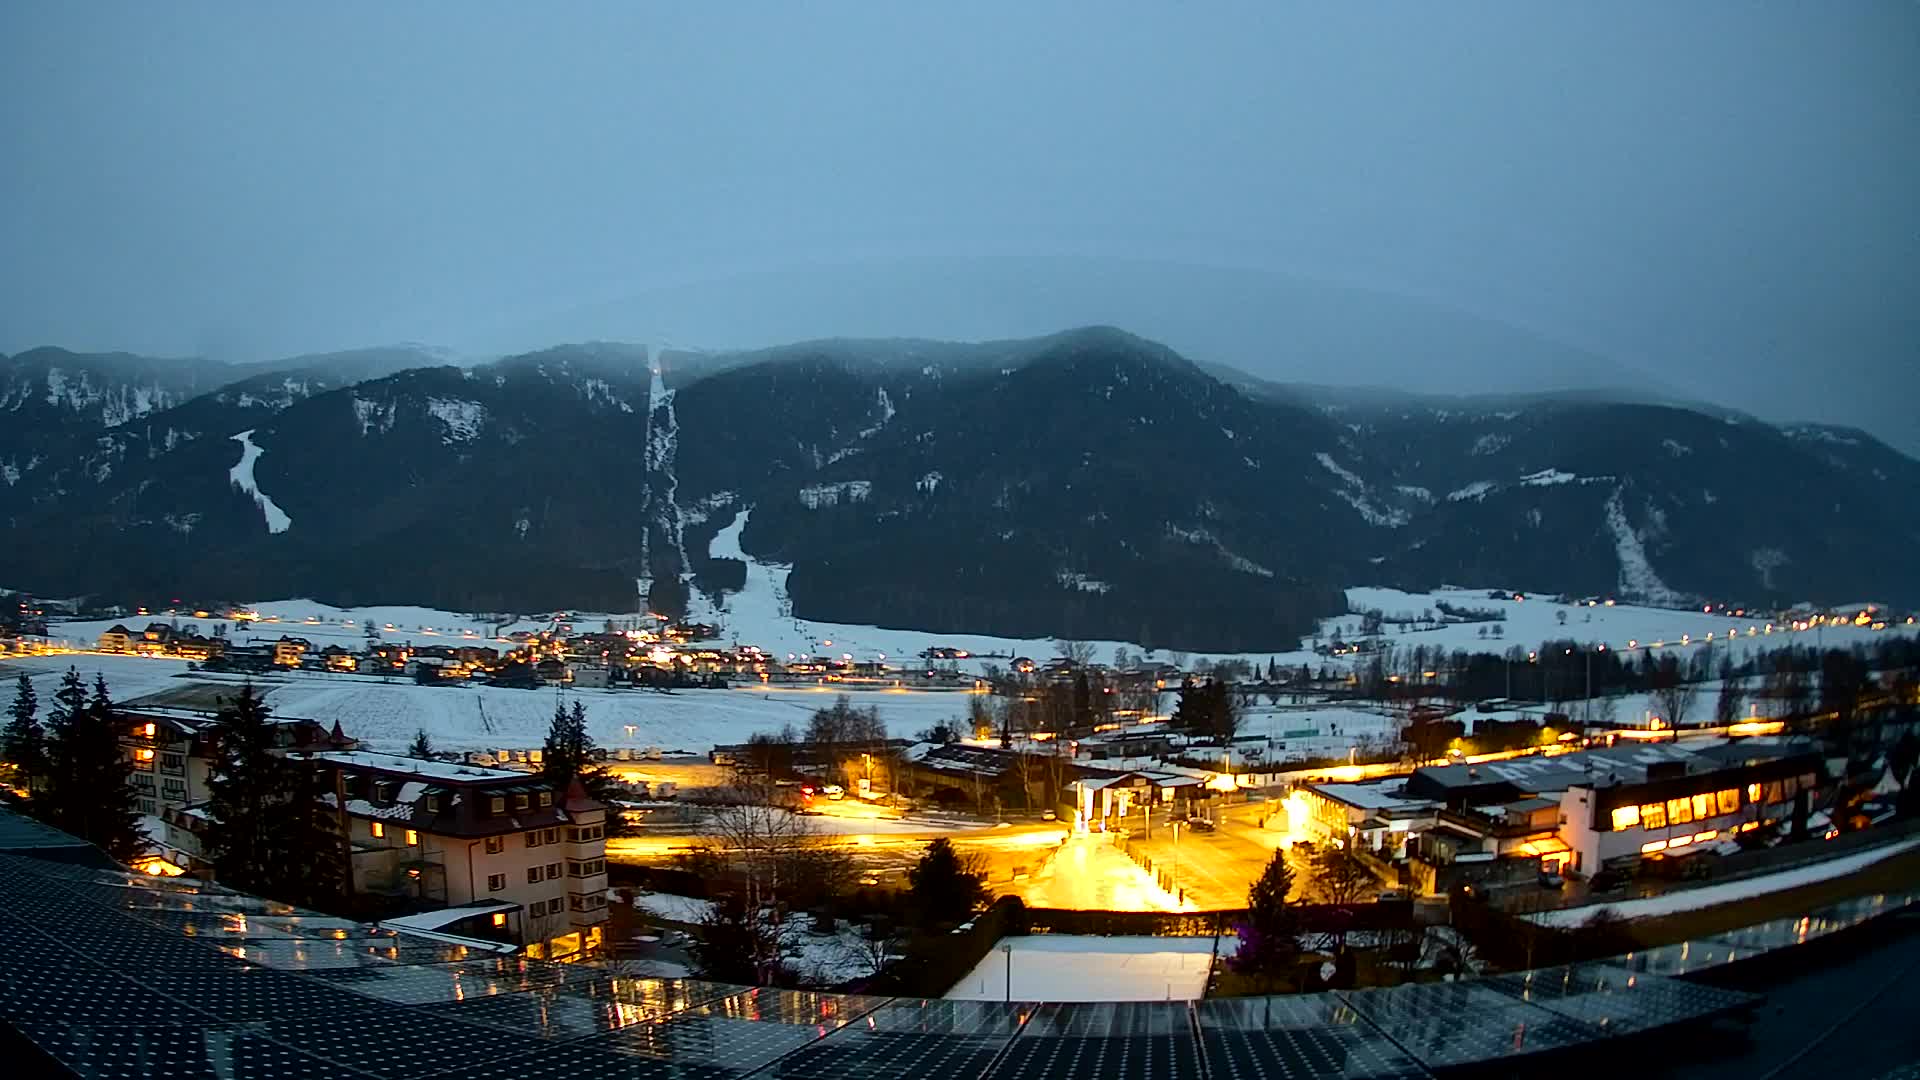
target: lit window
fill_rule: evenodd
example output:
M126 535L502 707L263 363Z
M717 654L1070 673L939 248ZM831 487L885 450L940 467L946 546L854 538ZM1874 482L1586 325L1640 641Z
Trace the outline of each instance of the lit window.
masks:
M1684 798L1669 799L1666 806L1669 825L1679 825L1691 823L1693 819L1691 798Z
M506 924L506 913L494 913L492 917L492 925L495 927L504 927Z
M1668 843L1668 849L1675 849L1693 844L1693 836L1682 836L1670 840Z
M1637 804L1615 808L1611 815L1613 831L1625 831L1630 830L1638 826L1640 819L1640 812Z
M1695 794L1691 799L1694 820L1704 820L1713 816L1715 812L1714 805L1714 796L1709 793Z
M1737 789L1727 789L1718 792L1716 796L1719 811L1722 815L1735 813L1739 810L1740 802L1740 797Z
M1666 827L1666 806L1661 803L1643 804L1640 809L1640 815L1643 825L1649 829L1657 829Z
M1747 785L1747 798L1749 803L1760 803L1762 799L1762 795L1763 789L1761 784L1757 783Z
M549 791L541 791L538 796L539 805L542 807L550 807L552 804L552 793Z
M148 722L143 725L143 734L147 737L153 737L156 733L156 725L152 722Z
M152 761L155 756L155 752L150 749L140 749L135 753L139 760L144 761Z
M418 846L420 842L419 833L415 830L409 829L405 831L405 841L407 845Z
M384 824L378 822L374 822L369 825L371 837L376 838L384 838L385 834Z
M503 852L504 848L504 838L496 836L486 838L485 843L485 852L488 854L499 854Z
M1640 849L1642 854L1649 854L1659 852L1665 850L1668 846L1666 840L1658 840L1643 844Z
M524 794L516 794L513 796L514 808L517 810L523 810L528 808L528 797Z
M1713 840L1718 837L1718 830L1707 830L1696 834L1692 838L1694 842L1703 843Z
M490 812L496 814L505 812L505 797L495 796L490 799Z

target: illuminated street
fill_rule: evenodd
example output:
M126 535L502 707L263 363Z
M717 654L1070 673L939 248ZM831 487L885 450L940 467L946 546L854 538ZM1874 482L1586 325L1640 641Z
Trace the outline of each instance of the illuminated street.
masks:
M1085 836L1071 838L1044 870L1026 882L1002 891L1017 892L1029 906L1091 910L1147 911L1177 911L1183 909L1176 898L1159 887L1152 878L1105 837Z

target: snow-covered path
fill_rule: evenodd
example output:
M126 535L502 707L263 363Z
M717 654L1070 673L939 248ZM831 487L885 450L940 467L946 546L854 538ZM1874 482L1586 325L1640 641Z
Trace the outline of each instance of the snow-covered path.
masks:
M291 519L271 498L259 489L255 477L255 463L265 451L252 441L253 429L249 429L230 437L242 445L243 453L239 462L231 468L229 473L231 482L249 494L262 511L268 531L275 534L284 532L291 526Z

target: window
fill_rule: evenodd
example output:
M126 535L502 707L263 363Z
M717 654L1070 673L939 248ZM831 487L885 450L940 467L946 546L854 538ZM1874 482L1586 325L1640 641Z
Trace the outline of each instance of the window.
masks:
M183 780L168 778L163 780L162 787L163 792L169 799L184 799L186 794L186 786Z
M139 787L151 789L154 785L154 781L151 775L140 773L136 773L133 778L135 785Z
M528 869L526 873L527 877L527 883L532 884L538 883L543 879L542 870L540 866L535 866Z
M570 897L572 910L577 911L585 911L585 897L579 894L574 894Z
M1714 796L1710 793L1695 794L1691 800L1694 820L1705 820L1715 815Z
M492 917L492 925L495 927L504 927L506 924L506 913L494 913Z
M605 859L592 859L590 860L569 860L569 872L571 876L578 877L590 876L605 872Z
M534 918L540 918L544 916L546 912L546 905L545 901L534 901L530 906L530 915Z
M1740 797L1737 789L1720 790L1716 795L1719 813L1724 815L1735 813L1740 809Z
M490 814L500 814L505 812L505 799L501 796L492 796L489 801Z
M485 853L490 855L497 854L501 854L504 850L504 837L494 836L485 838Z
M1661 803L1651 803L1640 806L1640 818L1643 825L1649 829L1658 829L1666 827L1666 806Z
M386 781L379 781L375 783L373 791L374 797L377 801L391 801L393 797L393 785Z
M1758 804L1762 802L1763 788L1761 784L1757 783L1747 785L1747 799L1750 804Z
M156 725L152 722L147 722L142 727L142 734L146 737L152 738L156 733Z
M541 791L538 796L538 805L541 807L550 807L553 802L552 791Z
M577 843L589 842L601 839L604 834L603 826L593 826L577 827L569 830L569 841Z
M543 834L543 842L548 844L557 843L559 840L559 830L556 828L547 828Z
M374 838L384 838L385 834L385 829L383 824L379 822L372 822L369 826L371 836Z
M541 842L541 836L539 830L533 830L525 833L525 839L526 847L533 848L540 846Z
M1633 829L1639 825L1640 817L1640 808L1636 805L1615 808L1612 812L1611 817L1613 831L1625 831Z
M425 797L425 808L428 813L438 814L441 810L441 797L438 795L429 795Z
M153 800L147 799L142 799L137 801L141 812L147 814L151 814L155 813L155 804Z
M416 830L408 829L405 832L405 843L411 846L418 846L420 843L420 835Z
M184 768L184 756L180 754L168 753L162 755L161 766L163 771L174 773L181 773Z
M500 891L506 887L506 874L494 874L488 876L487 883L489 891ZM503 924L496 922L496 926Z
M527 795L523 793L513 795L513 802L515 810L523 810L527 809L529 805Z
M549 880L558 880L562 875L562 864L557 862L547 864L546 868L546 875Z
M1691 799L1683 797L1667 800L1667 816L1669 825L1675 826L1691 823L1693 819Z

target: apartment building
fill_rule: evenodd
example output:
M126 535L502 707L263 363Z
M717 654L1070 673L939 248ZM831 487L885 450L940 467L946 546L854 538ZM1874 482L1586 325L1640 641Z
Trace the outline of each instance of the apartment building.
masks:
M182 710L147 708L120 712L119 744L132 766L132 779L141 813L161 817L174 810L205 801L211 795L206 781L218 757L218 722L211 716ZM322 743L344 749L355 745L335 726L331 735L315 721L295 718L271 718L276 728L276 745L288 748Z
M565 957L598 949L606 920L605 806L587 796L577 781L563 791L528 773L355 750L322 750L288 755L330 771L349 844L354 891L406 900L439 912L433 927L517 941L535 957Z

